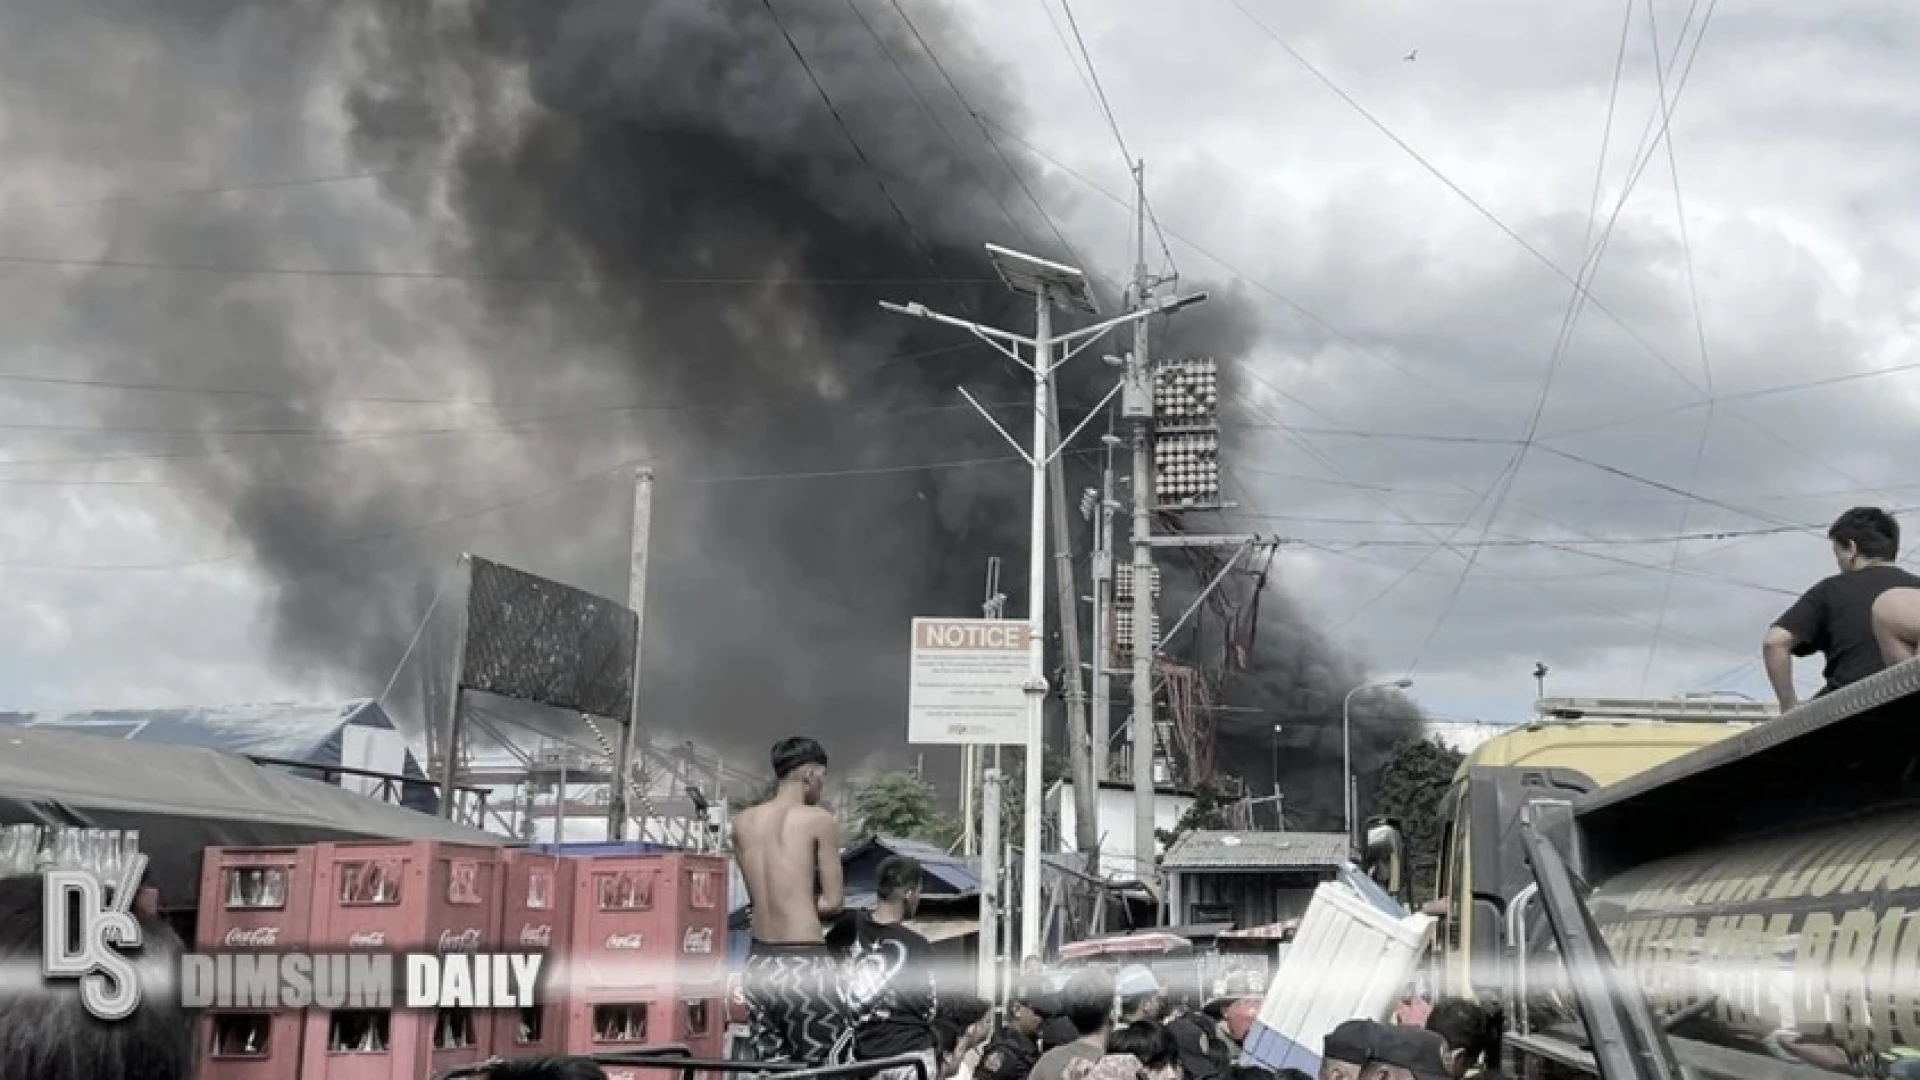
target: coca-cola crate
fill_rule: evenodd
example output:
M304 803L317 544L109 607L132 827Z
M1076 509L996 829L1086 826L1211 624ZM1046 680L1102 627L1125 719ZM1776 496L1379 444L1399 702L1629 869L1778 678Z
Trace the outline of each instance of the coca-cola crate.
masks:
M222 1012L204 1013L199 1021L198 1080L298 1080L301 1070L306 1013L293 1010Z
M207 848L203 854L196 935L200 949L299 949L310 943L313 899L315 895L316 852L313 846L262 848Z
M725 1026L722 1001L719 997L660 995L596 991L569 999L565 1012L564 1053L571 1055L603 1054L649 1046L679 1044L686 1045L696 1059L719 1060L724 1052ZM641 1071L606 1065L609 1080L642 1080Z
M486 1060L492 1053L492 1038L484 1013L462 1009L421 1010L348 1010L311 1012L306 1026L301 1080L416 1080L445 1070Z
M728 871L724 856L674 854L648 857L597 857L581 861L576 870L571 941L566 953L569 986L599 988L650 986L719 996L724 993Z
M403 842L333 842L316 845L315 864L316 900L312 918L312 945L317 949L337 948L394 951L471 951L496 946L504 865L498 848L429 841Z
M549 965L564 964L564 954L571 937L571 919L575 895L575 874L582 861L536 850L508 850L505 854L500 946L505 951L549 951ZM561 984L542 985L537 1005L515 1010L499 1010L491 1014L495 1052L510 1058L559 1054L563 1046L564 1004ZM556 974L549 967L543 979Z

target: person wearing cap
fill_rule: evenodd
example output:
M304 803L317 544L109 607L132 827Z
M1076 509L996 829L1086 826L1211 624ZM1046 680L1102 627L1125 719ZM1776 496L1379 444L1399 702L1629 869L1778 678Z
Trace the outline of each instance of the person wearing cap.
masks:
M824 1066L848 1025L841 1006L838 959L827 945L823 921L840 915L845 901L837 821L821 804L828 758L823 747L812 738L794 737L775 744L770 757L778 785L773 799L735 815L732 831L735 853L750 900L752 944L741 979L757 1060Z
M1113 1030L1114 983L1102 970L1089 970L1076 976L1063 987L1059 995L1059 1010L1075 1030L1075 1038L1045 1051L1033 1071L1033 1080L1074 1080L1101 1060L1107 1054L1107 1042Z
M973 1075L978 1080L1028 1080L1041 1056L1038 1035L1051 1008L1044 990L1039 984L1029 982L1018 988L1009 1000L1006 1023L998 1036L988 1044Z
M1377 1033L1370 1059L1361 1074L1363 1080L1453 1080L1446 1067L1444 1042L1439 1035L1425 1029L1398 1025L1381 1025Z
M1168 1023L1166 1029L1173 1038L1179 1051L1180 1061L1187 1080L1221 1080L1233 1064L1234 1054L1224 1032L1224 1019L1227 1001L1210 1002L1206 1007L1184 1011Z
M1164 991L1158 980L1146 966L1134 964L1126 966L1120 971L1115 988L1120 1001L1120 1026L1140 1021L1158 1022L1164 1010Z

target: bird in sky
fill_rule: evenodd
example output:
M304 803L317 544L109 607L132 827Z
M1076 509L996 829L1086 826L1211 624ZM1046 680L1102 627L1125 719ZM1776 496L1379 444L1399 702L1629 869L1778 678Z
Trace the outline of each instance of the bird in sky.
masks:
M1418 49L1415 49L1402 58L1407 62L1412 62L1417 60L1418 53Z

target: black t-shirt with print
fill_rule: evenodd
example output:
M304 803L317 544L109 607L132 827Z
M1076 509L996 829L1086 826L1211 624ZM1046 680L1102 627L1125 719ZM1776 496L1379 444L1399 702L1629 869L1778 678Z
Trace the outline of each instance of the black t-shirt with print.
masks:
M937 1039L932 1024L938 1009L932 950L927 938L899 924L882 924L863 913L853 917L850 936L845 942L845 980L843 985L847 1006L855 1025L854 1052L859 1060L871 1060L936 1049Z
M1878 673L1885 667L1872 626L1872 607L1878 596L1891 589L1920 587L1920 578L1896 565L1880 564L1834 575L1817 583L1774 623L1796 638L1795 656L1809 656L1818 651L1825 657L1823 693L1834 691Z

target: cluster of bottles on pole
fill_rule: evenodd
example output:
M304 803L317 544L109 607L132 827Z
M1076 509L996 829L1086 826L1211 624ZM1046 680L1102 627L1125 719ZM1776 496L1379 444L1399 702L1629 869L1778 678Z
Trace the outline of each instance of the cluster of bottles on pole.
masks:
M33 875L51 870L86 870L110 884L117 880L129 861L139 853L139 831L60 827L43 827L31 824L16 824L0 827L0 877Z
M1162 506L1217 502L1220 491L1218 452L1219 437L1215 432L1169 435L1156 441L1155 450L1156 502Z
M1154 383L1154 409L1156 419L1162 424L1174 426L1209 424L1215 419L1218 407L1218 375L1216 362L1210 359L1191 359L1166 363L1156 368Z

